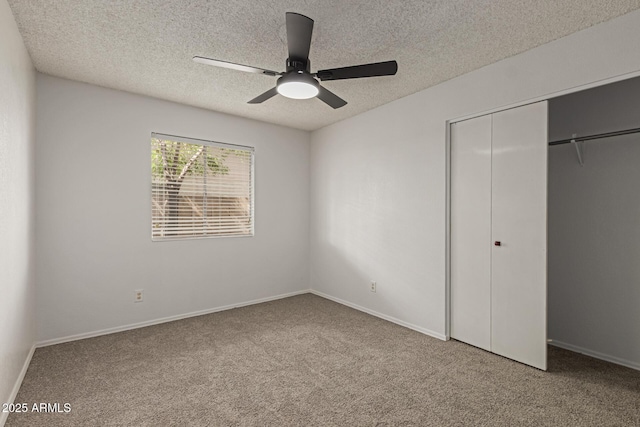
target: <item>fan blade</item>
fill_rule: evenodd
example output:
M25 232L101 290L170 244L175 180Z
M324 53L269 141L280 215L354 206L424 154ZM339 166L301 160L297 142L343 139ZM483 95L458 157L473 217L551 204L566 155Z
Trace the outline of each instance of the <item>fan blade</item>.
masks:
M318 98L330 106L335 109L342 107L347 104L347 102L333 93L327 89L320 86L319 91L317 98Z
M369 77L395 75L398 68L396 60L376 63L353 66L331 69L317 71L316 76L322 81L330 80L351 79Z
M303 15L291 12L286 12L286 25L287 41L290 59L299 61L308 62L308 58L309 54L312 35L314 22L313 20Z
M256 104L261 103L271 98L277 94L277 89L276 86L253 99L247 102L250 104Z
M274 76L282 74L274 71L243 65L219 60L202 57L198 56L194 56L193 61L204 64L209 65L231 69L241 71L247 72L267 75Z

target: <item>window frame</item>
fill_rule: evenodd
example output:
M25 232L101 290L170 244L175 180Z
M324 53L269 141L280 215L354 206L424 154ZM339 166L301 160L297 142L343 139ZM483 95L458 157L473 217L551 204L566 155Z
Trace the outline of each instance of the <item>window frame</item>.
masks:
M149 202L150 213L149 217L150 221L149 228L151 232L151 242L163 242L206 239L243 238L250 238L255 236L255 147L246 145L234 144L196 138L186 137L163 133L155 132L151 132L150 142L155 138L190 144L236 150L242 150L250 153L250 208L249 212L251 220L250 230L249 234L209 235L166 237L157 237L153 235L153 173L150 174L150 183L149 188L151 192ZM149 155L149 172L151 172L153 165Z

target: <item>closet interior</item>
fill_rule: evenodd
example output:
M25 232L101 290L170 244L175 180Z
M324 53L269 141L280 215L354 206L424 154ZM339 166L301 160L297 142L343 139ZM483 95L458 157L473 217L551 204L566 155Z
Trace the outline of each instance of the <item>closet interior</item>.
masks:
M548 337L551 344L631 367L640 369L640 78L634 78L555 98L549 101L548 212Z

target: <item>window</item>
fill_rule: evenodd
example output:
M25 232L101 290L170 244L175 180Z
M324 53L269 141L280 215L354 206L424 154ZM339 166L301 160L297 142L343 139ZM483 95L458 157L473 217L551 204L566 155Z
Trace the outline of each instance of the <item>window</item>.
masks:
M232 236L252 236L254 224L253 215L253 149L254 148L152 133L151 142L152 204L152 240L165 240L191 238Z

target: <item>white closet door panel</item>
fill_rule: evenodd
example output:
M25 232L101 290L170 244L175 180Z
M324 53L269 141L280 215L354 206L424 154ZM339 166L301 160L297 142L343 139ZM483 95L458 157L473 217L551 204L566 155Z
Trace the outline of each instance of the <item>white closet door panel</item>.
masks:
M492 351L504 356L546 371L547 349L546 318L547 284L546 264L547 234L547 156L548 150L547 105L546 101L493 114L492 169L492 241L501 241L501 246L492 246L492 303Z
M491 252L491 116L489 115L453 124L451 128L451 273L451 337L486 350L491 350L491 284L490 280Z

